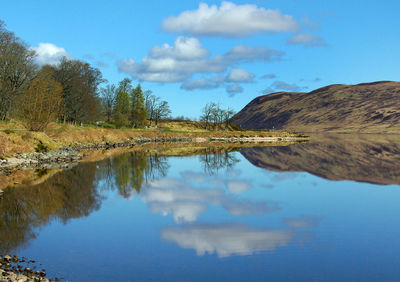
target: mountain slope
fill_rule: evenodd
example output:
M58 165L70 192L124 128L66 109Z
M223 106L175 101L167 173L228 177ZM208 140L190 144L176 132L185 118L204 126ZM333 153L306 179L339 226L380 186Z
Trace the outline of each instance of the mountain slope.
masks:
M341 132L400 133L400 82L382 81L380 82L366 83L355 85L332 85L318 89L308 93L300 93L280 92L262 96L256 98L243 108L233 119L234 123L246 129L277 129L307 132Z

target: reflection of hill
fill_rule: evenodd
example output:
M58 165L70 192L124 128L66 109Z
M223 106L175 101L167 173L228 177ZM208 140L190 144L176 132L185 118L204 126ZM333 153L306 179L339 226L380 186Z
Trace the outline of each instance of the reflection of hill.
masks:
M351 180L381 184L400 184L400 141L399 136L393 135L384 136L366 135L328 135L326 136L312 136L312 142L283 147L243 148L240 151L243 156L255 166L265 168L276 171L305 171L324 178L334 180Z

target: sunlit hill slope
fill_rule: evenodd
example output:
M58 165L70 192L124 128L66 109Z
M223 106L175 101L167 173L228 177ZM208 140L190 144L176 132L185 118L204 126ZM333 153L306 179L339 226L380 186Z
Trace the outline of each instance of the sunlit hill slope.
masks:
M246 129L278 129L302 132L354 132L377 133L400 133L400 82L386 81L367 83L355 85L343 85L339 84L327 86L308 93L296 93L280 92L262 96L256 98L243 108L233 119L234 123Z

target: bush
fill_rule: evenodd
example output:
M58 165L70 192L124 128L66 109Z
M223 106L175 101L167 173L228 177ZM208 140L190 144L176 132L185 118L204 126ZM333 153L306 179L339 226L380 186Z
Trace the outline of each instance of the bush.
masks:
M104 128L111 129L115 129L116 127L116 125L115 124L107 123L103 123L102 126Z
M237 125L235 124L230 124L230 125L232 129L232 130L237 131L244 131L244 129L243 129Z
M35 149L35 152L42 153L51 151L50 150L50 148L45 144L41 141L40 140Z

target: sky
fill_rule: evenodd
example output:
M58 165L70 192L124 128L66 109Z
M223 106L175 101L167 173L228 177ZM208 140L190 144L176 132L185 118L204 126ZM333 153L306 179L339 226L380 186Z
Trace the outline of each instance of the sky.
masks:
M331 84L353 84L384 80L400 81L400 0L369 1L324 1L318 0L288 1L195 1L191 0L147 1L110 0L65 1L43 0L0 0L0 19L5 21L7 29L14 32L39 54L35 60L39 65L56 63L62 56L86 61L101 71L107 82L116 84L125 77L132 78L134 85L141 83L143 90L149 90L169 103L173 115L198 118L204 105L209 102L221 103L221 107L239 111L255 97L279 91L310 91Z

